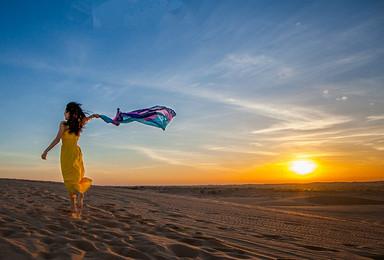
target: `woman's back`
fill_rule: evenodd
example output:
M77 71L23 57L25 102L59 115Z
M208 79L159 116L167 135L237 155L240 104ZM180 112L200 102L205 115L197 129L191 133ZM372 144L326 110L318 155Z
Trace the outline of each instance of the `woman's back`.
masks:
M77 143L80 136L77 136L77 135L73 133L69 133L69 131L70 130L66 129L63 134L62 137L62 145L73 145L77 146Z

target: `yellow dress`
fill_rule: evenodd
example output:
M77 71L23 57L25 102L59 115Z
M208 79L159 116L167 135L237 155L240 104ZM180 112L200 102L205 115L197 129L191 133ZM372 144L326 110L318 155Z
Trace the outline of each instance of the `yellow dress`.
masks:
M61 169L64 183L68 191L70 197L76 196L75 193L76 190L81 193L85 193L89 188L91 186L92 180L88 178L84 177L84 169L81 149L77 144L78 138L80 137L73 133L69 134L68 130L65 130L62 136L61 157L60 156Z

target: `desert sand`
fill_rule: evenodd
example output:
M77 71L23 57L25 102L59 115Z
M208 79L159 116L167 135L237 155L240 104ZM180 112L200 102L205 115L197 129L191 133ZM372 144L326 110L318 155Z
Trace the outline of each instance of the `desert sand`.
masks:
M366 183L349 183L296 185L292 184L280 185L202 186L162 187L126 187L92 186L86 195L84 207L81 218L73 218L69 211L69 203L64 183L7 179L0 179L0 259L7 259L384 259L384 182Z

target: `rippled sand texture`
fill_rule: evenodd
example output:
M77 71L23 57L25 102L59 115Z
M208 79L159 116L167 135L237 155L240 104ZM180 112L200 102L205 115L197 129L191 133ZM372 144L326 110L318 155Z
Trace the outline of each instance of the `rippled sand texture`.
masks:
M348 218L344 208L342 213L338 214L328 205L318 206L308 204L296 207L291 203L286 207L266 205L267 199L262 206L250 203L237 203L233 197L223 200L220 195L200 197L187 195L159 192L154 189L132 189L112 187L92 186L86 197L82 218L77 219L70 216L69 205L64 185L61 183L0 179L0 196L1 200L0 217L0 251L1 259L241 259L384 259L384 226L382 222L364 219L364 210L360 207L372 207L372 205L359 206L352 218ZM383 205L374 205L376 212L383 213ZM323 213L320 207L325 207ZM285 195L284 200L289 200ZM357 214L361 214L360 220Z

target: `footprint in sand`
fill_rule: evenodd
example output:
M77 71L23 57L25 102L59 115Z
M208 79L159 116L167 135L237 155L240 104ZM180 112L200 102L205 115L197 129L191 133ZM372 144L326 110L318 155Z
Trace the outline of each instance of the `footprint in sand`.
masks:
M264 237L269 238L275 240L283 240L283 237L279 236L281 235L267 234L260 234Z
M203 245L202 241L198 239L190 238L187 237L180 239L181 242L191 245L195 246L199 246Z
M110 231L107 232L103 231L105 232L101 234L97 234L97 236L104 240L108 240L119 239L124 238L124 235L114 232Z
M2 237L8 237L14 234L15 232L15 231L11 229L1 228L0 229L0 233Z
M104 210L108 211L113 212L117 210L117 205L113 203L106 203L99 206L99 207Z
M169 250L173 252L177 257L184 257L195 258L199 256L199 254L200 250L197 249L186 245L180 244L172 244L168 246Z
M8 223L15 222L15 219L13 218L7 217L2 218L5 220L3 221L6 221Z
M235 229L221 226L216 226L216 228L221 230L228 231L232 231Z
M99 218L99 225L109 228L116 228L120 226L120 223L117 221L101 220Z
M34 209L33 209L26 211L27 215L33 216L37 215L41 215L42 214L42 210L38 208Z
M338 252L340 251L328 248L321 247L317 246L309 245L298 245L298 246L309 249L315 251L327 251L334 252Z
M83 240L74 240L67 243L81 250L88 252L97 251L97 249L91 242Z
M200 219L194 219L195 221L207 224L212 224L212 222Z
M56 225L48 224L50 225L46 225L45 228L49 229L48 230L57 232L58 231L64 231L68 230L60 226Z
M285 222L283 223L287 225L298 226L302 226L302 224L294 222Z
M42 242L48 245L54 244L58 242L54 239L48 236L44 236L46 237L43 237L39 240Z
M175 230L180 231L184 230L184 228L177 226L173 224L165 224L165 226L171 229Z
M49 253L42 252L38 255L37 259L81 259L83 254L82 250L77 249L77 248L66 246L65 247L61 246L61 248L53 250L52 252L47 252Z
M150 259L150 257L146 254L141 251L138 250L133 248L117 247L111 247L108 249L117 254L125 257L129 257L135 259Z
M350 244L346 243L345 244L341 244L348 247L356 247L358 246L354 244Z

